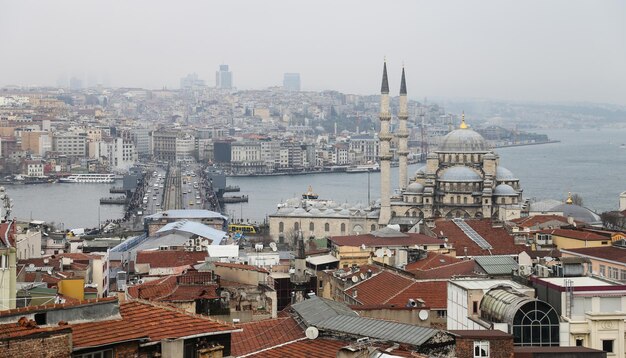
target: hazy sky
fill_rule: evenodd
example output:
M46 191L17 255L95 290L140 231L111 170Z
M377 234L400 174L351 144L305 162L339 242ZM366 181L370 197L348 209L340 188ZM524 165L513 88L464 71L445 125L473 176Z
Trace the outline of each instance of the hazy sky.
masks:
M60 78L82 76L85 81L108 81L112 86L178 87L180 76L196 71L210 85L214 85L216 68L222 63L230 65L236 86L245 89L281 85L283 72L301 72L303 90L335 89L347 93L372 94L379 92L382 61L387 56L392 92L397 93L402 62L406 65L409 95L413 97L480 98L550 101L584 101L626 104L626 1L527 0L519 1L494 0L424 1L293 1L254 0L192 1L68 1L0 0L0 85L55 85Z

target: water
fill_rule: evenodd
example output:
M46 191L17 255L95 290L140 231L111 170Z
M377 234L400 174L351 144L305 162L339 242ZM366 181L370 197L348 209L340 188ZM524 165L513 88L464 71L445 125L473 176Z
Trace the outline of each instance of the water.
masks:
M564 200L569 192L577 193L583 197L584 205L598 212L617 209L619 193L626 190L626 149L620 149L620 144L626 143L626 129L604 130L562 130L544 131L551 138L562 142L551 144L497 149L501 165L509 169L520 179L525 198L552 199ZM276 204L282 200L300 196L311 185L320 198L334 199L339 202L368 203L368 173L353 174L339 173L301 176L250 177L228 178L228 185L239 185L242 192L235 195L249 195L249 203L227 205L225 211L233 217L248 219L260 222L276 210ZM6 186L8 194L14 201L13 216L22 219L36 219L63 223L65 228L97 226L99 201L101 197L111 196L108 191L110 185L98 184L42 184L38 185ZM101 220L120 218L123 214L122 206L103 205L99 207ZM375 201L379 196L380 173L371 173L370 177L370 198ZM392 187L397 187L397 168L392 168ZM410 165L409 171L411 175L423 164Z
M7 185L5 188L9 196L13 201L13 211L11 216L24 220L42 220L55 223L60 228L68 229L77 228L90 228L97 227L99 218L103 222L108 219L117 219L123 217L124 209L122 205L99 205L99 199L103 197L116 196L120 194L109 194L110 185L104 184L69 184L55 183L53 184L19 185Z

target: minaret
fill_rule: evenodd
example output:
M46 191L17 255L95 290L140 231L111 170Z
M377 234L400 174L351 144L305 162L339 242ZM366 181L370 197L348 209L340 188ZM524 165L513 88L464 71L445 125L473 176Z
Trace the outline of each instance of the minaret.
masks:
M391 165L390 142L393 137L389 131L389 127L391 118L389 106L389 90L386 61L383 68L383 74L381 90L380 109L379 117L381 124L379 135L379 144L380 174L381 206L379 220L379 226L383 227L387 225L391 218L390 195L390 183Z
M408 150L408 137L407 122L408 116L406 83L405 76L405 71L403 66L402 72L399 102L399 111L398 115L399 123L399 127L396 133L398 139L399 171L399 189L402 191L406 189L408 177L407 170L408 160L407 162Z

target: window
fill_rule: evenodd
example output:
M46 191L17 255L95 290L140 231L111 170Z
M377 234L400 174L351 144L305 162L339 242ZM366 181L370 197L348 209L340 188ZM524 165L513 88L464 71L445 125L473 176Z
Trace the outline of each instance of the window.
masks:
M314 223L312 222L310 222L309 226L309 230L312 231L314 231Z
M600 265L599 267L600 273L599 271L600 276L605 277L606 275L606 266L604 265Z
M283 222L279 222L279 233L283 233L284 231L284 224Z
M346 227L345 223L342 223L340 227L340 231L343 233L345 232L346 228Z
M613 267L610 267L608 268L609 278L617 280L618 278L619 280L619 271L618 269Z
M445 310L438 310L436 311L437 313L437 318L443 319L447 317L447 311Z
M76 358L112 358L113 356L113 351L110 349L106 350L104 350L93 352L77 355L73 356Z
M473 301L473 303L472 310L473 314L478 314L478 301Z
M489 342L487 341L475 341L474 344L474 353L473 358L489 357Z
M329 233L330 227L329 223L325 223L325 230L327 233L328 231Z
M581 338L577 339L576 338L576 342L575 345L579 347L583 346L583 339L579 339Z
M602 340L602 350L608 353L613 353L613 350L614 340Z
M371 231L375 231L376 230L376 226L377 225L373 224L371 226ZM626 271L623 272L626 274Z

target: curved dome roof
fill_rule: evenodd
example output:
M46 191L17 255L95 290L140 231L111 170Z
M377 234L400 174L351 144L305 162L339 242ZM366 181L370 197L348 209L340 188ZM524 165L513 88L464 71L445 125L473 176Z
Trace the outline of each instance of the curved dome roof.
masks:
M594 212L584 207L578 205L572 204L566 204L564 203L553 208L552 211L563 212L563 216L571 217L575 220L587 223L596 223L601 222L600 216Z
M426 172L426 166L421 166L423 167L418 168L416 172L415 171L415 176L424 175Z
M445 170L438 178L441 181L466 182L471 182L482 181L481 176L473 170L465 166L455 166Z
M501 184L496 186L493 192L493 195L498 196L517 196L518 194L515 190L514 188L509 185L505 184Z
M506 168L499 165L496 169L496 180L518 180L512 172Z
M479 133L467 128L463 128L454 130L446 135L442 140L440 145L437 151L440 152L487 152L490 148L485 140Z
M408 185L407 190L408 193L421 193L424 191L424 187L422 184L415 182Z

